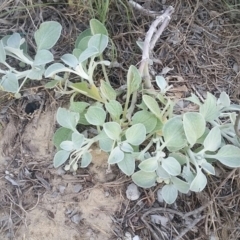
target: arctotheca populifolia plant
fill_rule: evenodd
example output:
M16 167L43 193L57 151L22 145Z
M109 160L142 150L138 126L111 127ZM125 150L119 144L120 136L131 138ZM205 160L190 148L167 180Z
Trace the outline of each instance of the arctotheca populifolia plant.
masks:
M218 161L231 168L240 167L240 144L236 128L237 113L240 109L238 105L231 104L229 96L223 91L218 99L208 92L204 102L194 95L184 100L189 101L198 106L198 111L176 114L176 103L167 95L167 91L171 88L162 76L155 76L156 87L152 86L148 68L151 62L149 52L153 47L164 28L155 29L160 22L166 26L173 9L169 7L163 15L155 20L147 33L145 42L137 42L143 52L143 56L139 70L134 66L130 66L126 77L126 85L115 91L108 80L105 67L111 63L103 59L103 53L110 44L108 33L104 25L94 18L90 22L90 28L81 33L77 39L72 53L64 54L61 58L62 63L56 62L46 67L54 58L49 50L57 41L61 33L61 24L54 22L48 22L41 24L34 36L37 47L36 56L32 59L27 53L24 39L18 34L5 37L0 41L0 63L9 69L1 69L2 78L0 84L3 89L18 95L21 88L27 79L39 80L44 76L52 79L46 84L46 88L53 88L61 94L72 94L69 109L61 108L57 110L57 121L60 126L53 138L57 151L54 157L54 167L59 167L65 163L65 170L75 171L79 168L85 168L91 163L92 157L91 153L93 145L97 143L100 149L109 155L108 159L109 169L112 164L117 164L123 173L131 177L134 183L143 188L149 188L159 183L163 185L162 190L162 195L165 201L170 204L176 200L178 193L199 192L205 188L208 174L215 174L214 163ZM11 67L7 62L8 55L31 67L21 72ZM99 64L102 68L105 80L98 82L94 81L94 72ZM75 97L78 92L88 97L89 102L75 101ZM83 133L79 131L79 125L89 126ZM77 76L79 81L72 80L73 73ZM18 81L23 78L20 87Z

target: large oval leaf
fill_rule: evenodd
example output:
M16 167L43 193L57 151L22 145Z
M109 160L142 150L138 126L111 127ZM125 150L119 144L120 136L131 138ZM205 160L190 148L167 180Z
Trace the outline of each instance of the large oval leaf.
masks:
M135 146L138 146L145 140L146 136L146 129L144 125L140 123L138 124L136 124L127 129L125 134L127 142Z
M103 34L108 35L107 29L105 27L99 20L95 19L91 19L90 22L91 33L94 35L95 34Z
M193 146L196 142L203 134L205 130L206 124L206 123L202 115L198 113L190 112L183 114L183 125L186 137L189 143Z
M95 34L97 35L93 35L90 39L88 43L88 47L96 47L98 51L98 54L100 54L104 51L108 44L108 37L106 35L100 34Z
M114 120L119 120L119 119L121 115L123 110L121 105L118 101L114 100L111 100L105 104L106 109L109 113L113 119Z
M155 172L157 170L158 166L158 162L156 158L154 157L152 158L150 158L143 161L138 165L139 168L145 172Z
M37 45L37 49L39 50L44 49L49 49L53 47L56 43L59 38L61 33L62 27L58 22L52 21L48 21L41 24L39 29L35 32L34 37Z
M211 130L208 134L203 143L204 147L205 150L208 151L216 151L221 145L221 132L219 128L219 126L218 128L217 126L212 129Z
M108 137L113 140L118 140L122 131L121 128L121 127L118 123L114 122L108 122L103 124L103 128Z
M141 187L145 188L149 188L155 185L156 179L157 176L155 172L145 172L141 170L137 172L136 172L132 175L132 179L135 184Z
M179 191L186 194L187 193L189 192L190 185L186 182L176 177L172 177L171 180L174 185L177 189Z
M60 166L67 161L68 157L69 157L70 153L69 151L61 150L57 152L54 157L53 163L55 168L59 167Z
M184 133L183 125L182 121L180 117L175 117L171 119L167 121L167 122L163 127L163 134L164 138L167 148L171 151L176 151L182 149L187 143L186 137Z
M94 106L90 106L92 107L89 107L86 114L85 115L86 118L89 123L96 126L100 126L104 124L106 117L106 112L100 107Z
M124 153L118 146L116 147L112 150L108 159L108 163L110 164L114 164L120 162L124 159Z
M190 190L196 192L201 192L205 187L207 183L207 179L205 175L203 174L201 170L200 169L197 173L197 174L190 185Z
M162 159L162 165L163 169L169 173L170 175L175 176L179 175L181 172L181 166L179 162L174 158L173 157L170 157Z
M160 109L158 104L156 100L152 97L147 95L143 95L143 100L146 105L150 110L153 114L159 118L161 118Z
M161 193L163 198L166 203L171 204L175 202L177 198L178 194L178 190L177 189L173 184L168 184L170 185L165 185L162 189Z
M92 156L89 152L85 152L82 156L81 163L81 167L84 168L88 166L91 162L92 160Z
M124 173L128 176L130 176L134 173L135 167L135 158L131 155L133 154L125 153L124 154L124 159L121 161L117 163L119 168L121 169L123 173Z
M58 108L57 112L57 116L56 117L57 121L61 126L73 130L71 131L76 131L76 126L79 120L80 116L79 114L74 112L70 112L70 111L64 108Z

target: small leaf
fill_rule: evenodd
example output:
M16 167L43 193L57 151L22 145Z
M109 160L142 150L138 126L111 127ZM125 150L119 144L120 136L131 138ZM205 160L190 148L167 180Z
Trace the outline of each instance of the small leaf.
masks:
M170 175L175 176L179 175L181 172L181 166L179 162L174 158L173 157L170 157L162 159L162 165L163 169L169 173Z
M62 27L58 22L52 21L46 21L40 25L40 28L35 32L34 37L37 45L37 49L39 50L44 49L49 49L53 47L55 45L59 38L61 34Z
M73 132L75 133L72 133L72 137L73 147L76 149L80 149L82 147L84 140L84 135L77 132Z
M168 149L171 151L176 151L182 149L185 145L186 147L187 141L184 133L183 124L180 117L173 117L172 119L168 120L166 124L163 127L163 133L164 139Z
M80 113L80 114L84 112L85 110L89 105L89 103L83 102L70 102L70 105L69 110L75 112Z
M0 40L0 63L4 63L6 60L6 52L4 48L4 46L2 40Z
M132 179L135 184L141 187L145 188L149 188L155 185L156 179L157 176L155 172L145 172L141 170L137 172L136 172L132 175Z
M89 47L82 52L79 57L78 62L81 63L87 60L87 59L95 56L98 55L99 52L97 48L92 46Z
M135 146L139 146L145 140L146 136L146 129L144 125L140 123L138 124L132 125L131 127L127 129L125 134L127 142Z
M66 162L69 157L70 153L70 152L63 150L61 150L57 152L54 157L53 164L54 162L54 167L57 168Z
M116 147L112 150L108 159L108 163L110 164L114 164L120 162L124 159L124 153L118 146Z
M163 198L166 203L171 204L175 202L177 198L178 194L178 190L177 189L173 184L168 184L170 185L165 185L162 189L161 193Z
M127 78L127 91L128 95L129 95L138 90L140 86L141 80L141 76L138 70L135 66L131 65L128 71Z
M75 68L78 64L78 60L74 55L70 54L64 54L61 58L62 61L69 66L73 68Z
M33 63L36 66L40 65L44 65L54 60L53 55L50 51L44 49L42 50L37 51L37 53L35 57L35 59Z
M105 27L99 20L95 19L91 19L90 22L91 33L94 35L95 34L101 34L108 35L107 29Z
M118 101L114 100L110 100L110 101L105 103L105 105L106 109L111 116L113 120L119 120L121 115L123 111L121 104Z
M80 33L75 42L75 48L81 48L78 46L81 40L86 37L91 37L92 36L90 28L88 29L87 29Z
M51 77L57 73L64 71L65 67L63 64L59 63L55 63L51 65L46 69L44 76L45 74L46 79L47 78Z
M212 121L218 117L219 116L219 112L217 106L216 98L210 93L208 91L207 96L207 97L204 103L200 106L200 110L199 110L201 114L202 114L206 121Z
M47 89L51 89L55 87L59 82L58 80L54 80L50 81L43 86Z
M169 157L172 157L176 159L180 164L181 165L183 165L187 163L187 157L183 154L179 152L173 152L175 153L171 153L170 152Z
M124 152L131 153L133 152L133 149L131 145L126 142L122 142L119 146L122 151Z
M182 193L188 194L187 193L189 192L189 188L190 188L189 184L182 180L176 177L171 177L171 180L174 185L177 189L179 191Z
M21 37L19 33L14 33L8 38L7 42L7 46L14 48L18 48L16 49L20 48L21 42Z
M102 126L104 124L106 117L106 112L100 107L94 106L90 106L88 109L86 114L85 115L86 118L89 123L96 126Z
M144 102L150 110L156 117L161 118L160 109L158 104L156 100L152 97L147 95L143 95L143 100Z
M3 76L1 81L0 83L3 88L4 91L10 92L14 93L18 91L19 85L18 80L15 74L10 72L7 73L7 74Z
M28 74L28 78L32 80L42 80L43 76L45 70L44 65L35 66L33 65L31 70Z
M187 100L193 103L198 105L199 106L203 105L202 104L199 99L195 94L191 93L191 97L186 98L186 100Z
M202 115L198 113L190 112L183 114L183 125L186 137L188 141L191 145L192 146L196 143L197 139L199 139L204 133L206 125L206 123Z
M219 127L215 126L217 127L212 128L210 132L208 134L203 143L205 151L216 151L221 145L221 132L219 128Z
M227 93L225 92L221 92L219 99L221 103L224 107L229 107L231 103L230 99Z
M121 128L121 127L118 123L114 122L108 122L103 124L103 128L108 137L113 140L118 140L122 131Z
M98 89L95 85L90 85L85 81L83 82L71 83L69 86L69 87L78 92L86 96L96 100L100 102L104 102L104 101L100 95Z
M58 149L56 150L60 150L60 146L61 142L65 141L66 140L71 140L72 132L73 131L67 128L61 127L54 133L53 140L53 142L55 146Z
M85 168L89 166L88 165L91 163L92 159L92 156L89 152L85 152L82 156L81 163L81 168Z
M209 174L215 175L215 169L211 164L206 161L201 164L202 169L203 169Z
M135 160L133 156L131 155L133 154L125 153L124 154L124 159L121 161L117 163L118 167L120 168L122 172L128 176L130 176L134 173L135 167Z
M106 82L101 80L101 84L100 89L101 93L106 99L110 101L111 100L115 100L116 98L116 93L115 91L110 84Z
M144 42L142 41L136 41L137 44L140 49L143 50L144 44Z
M106 152L109 152L113 149L112 148L114 141L108 137L106 133L103 131L102 130L98 136L97 136L99 143L99 145L100 149Z
M240 167L240 150L238 147L231 145L225 145L220 149L216 155L212 155L211 159L212 158L216 158L217 159L223 164L229 167L236 168L236 167ZM211 155L206 156L209 158L210 158Z
M60 148L66 151L73 151L74 149L74 143L71 141L64 141L60 144Z
M96 34L92 36L88 42L88 47L96 47L98 51L98 54L101 54L106 48L108 44L108 37L106 35L100 34Z
M158 166L158 162L156 158L154 157L152 158L150 158L145 160L141 162L138 166L142 171L147 172L155 172L157 170Z
M64 108L58 108L57 113L57 121L61 126L73 130L71 131L76 131L76 126L80 118L79 114L77 113L71 112L68 110Z
M142 123L145 127L146 128L146 132L148 133L152 132L155 128L157 124L157 120L158 120L155 116L155 115L148 111L144 110L143 110L135 113L132 118L132 124Z
M164 91L166 88L168 84L167 83L164 77L162 76L156 76L156 82L158 86L161 90L162 91Z
M172 177L168 174L169 173L165 171L161 165L159 165L156 171L157 174L159 178L163 180L169 179Z
M190 190L196 192L201 192L205 187L207 183L207 179L205 175L203 174L201 170L200 169L197 173L197 174L190 185Z

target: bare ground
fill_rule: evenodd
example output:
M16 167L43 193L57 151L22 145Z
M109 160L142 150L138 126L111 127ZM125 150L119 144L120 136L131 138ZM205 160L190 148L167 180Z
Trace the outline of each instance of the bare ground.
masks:
M93 161L89 169L80 170L75 174L52 168L52 161L55 151L51 141L55 128L55 114L57 107L67 104L68 99L64 98L56 99L55 92L45 90L40 86L44 81L40 83L30 83L23 91L24 99L14 100L9 94L0 93L0 118L1 122L0 143L0 239L27 239L31 240L46 239L92 239L123 239L127 231L132 237L138 235L142 240L159 239L240 240L239 203L239 170L226 169L221 165L217 165L218 175L208 177L209 184L203 193L179 196L177 202L171 206L161 205L156 198L156 188L141 191L140 200L129 202L125 195L126 186L130 183L130 179L124 178L116 167L110 175L106 173L107 168L106 163L107 156L95 149ZM240 68L239 43L239 6L233 1L164 1L137 1L145 8L159 11L170 5L175 6L175 12L169 26L159 41L153 53L154 63L151 70L153 75L158 74L165 70L165 77L174 87L171 94L178 99L187 96L192 92L204 98L207 90L218 96L223 90L230 94L232 101L239 103L239 72ZM0 36L16 32L24 33L33 52L35 47L32 38L35 27L45 20L59 21L63 26L63 33L59 43L54 50L57 57L71 50L77 35L86 28L91 17L99 17L99 12L90 10L90 6L82 1L62 1L56 4L51 1L43 1L37 4L32 1L12 1L2 0L0 7ZM125 82L126 70L130 64L138 64L141 58L140 52L135 42L139 39L143 39L153 18L130 8L126 1L111 1L106 24L115 45L115 55L109 52L106 58L118 62L120 67L109 69L109 76L114 87L118 87ZM165 227L150 221L151 215L166 216L172 219ZM32 115L25 112L27 103L37 102L37 108ZM102 77L100 71L95 79Z

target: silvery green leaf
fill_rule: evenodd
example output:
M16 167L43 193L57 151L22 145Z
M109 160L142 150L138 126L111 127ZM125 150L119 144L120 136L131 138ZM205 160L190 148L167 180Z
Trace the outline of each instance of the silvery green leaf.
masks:
M71 141L64 141L60 144L60 148L66 151L72 151L76 148L74 148L74 143Z
M51 65L46 69L44 76L45 75L46 78L52 77L54 75L65 70L66 68L63 64L59 63L55 63Z
M117 163L118 167L120 168L122 172L128 176L130 176L134 173L135 167L135 158L131 155L133 154L125 153L124 152L124 156L123 160Z
M62 61L67 65L73 68L75 68L78 64L78 59L72 54L64 54L61 58Z
M148 133L152 132L155 128L157 124L157 120L158 120L155 115L148 111L144 110L143 110L135 113L132 118L132 124L135 124L140 123L144 125L146 129L147 134Z
M77 132L73 132L72 134L72 138L73 146L75 149L80 149L82 147L84 140L84 135Z
M18 91L19 85L18 79L17 78L15 74L10 72L7 73L7 74L3 76L1 82L0 81L2 88L3 86L4 91L10 92L14 93Z
M8 38L7 42L7 46L14 48L18 48L16 49L20 48L21 42L21 37L19 33L14 33Z
M144 125L140 123L138 124L132 125L131 127L127 129L125 134L127 142L135 146L139 146L145 140L146 136L146 129Z
M157 174L159 178L163 179L163 180L171 178L172 177L168 174L169 173L165 171L161 165L159 165L156 171Z
M204 169L208 174L215 175L215 169L211 164L206 161L201 164L202 169Z
M191 183L193 180L195 176L194 176L189 167L185 166L183 166L182 175L182 176L187 182Z
M106 109L111 116L113 120L119 120L120 117L123 111L121 104L118 101L114 100L110 100L110 101L105 103L105 105Z
M136 41L137 44L140 49L143 50L144 42L142 41Z
M106 133L103 131L102 130L98 136L97 136L99 143L99 145L100 149L106 152L110 152L112 149L113 143L114 141L108 137Z
M207 95L207 97L204 103L200 106L200 110L199 110L201 114L202 114L206 121L212 121L219 116L219 111L217 107L217 103L216 99L212 94L208 92Z
M187 157L181 153L179 152L172 152L174 153L170 153L169 156L170 157L172 157L176 159L180 164L181 165L183 165L187 163Z
M106 82L101 80L101 84L100 89L101 93L106 99L110 101L111 100L115 100L116 98L116 93L115 91L110 84Z
M99 20L95 19L91 19L90 22L90 26L91 32L93 35L96 34L101 34L108 35L107 29L105 27Z
M113 164L121 162L124 158L124 152L118 147L120 146L118 146L114 148L111 152L109 156L108 161L109 164Z
M81 163L81 168L85 168L89 166L88 165L91 163L92 159L92 156L89 152L85 152L82 156Z
M181 166L179 162L174 158L173 157L169 157L167 158L163 158L162 161L162 165L163 169L169 173L170 175L175 176L179 175L181 172Z
M57 116L56 117L57 121L61 126L73 130L71 131L76 131L76 126L80 118L80 117L78 113L71 112L68 110L64 108L58 108L57 112Z
M162 196L165 202L169 204L171 204L175 202L177 198L178 194L178 191L176 187L172 184L167 184L169 185L164 185L162 189Z
M202 105L202 104L199 99L195 94L191 93L191 97L186 98L186 100L187 100L200 106Z
M78 46L81 40L86 37L91 37L92 36L90 28L88 29L87 29L80 33L75 42L75 48L82 48Z
M59 82L58 80L54 80L50 81L43 86L47 89L51 89L55 87Z
M168 184L170 185L165 185L162 189L161 193L163 198L166 203L171 204L175 202L177 198L178 194L178 190L177 189L173 184Z
M217 154L213 155L208 155L207 158L214 158L218 159L221 163L229 167L236 168L236 167L240 167L240 150L238 147L231 145L225 145L219 150Z
M59 38L61 33L62 27L58 22L50 21L46 21L41 24L39 29L35 32L34 37L37 45L37 49L39 50L44 49L49 49L53 47L55 45Z
M99 55L100 54L104 51L108 44L108 37L106 35L100 34L96 34L92 36L88 42L88 47L96 47L98 51Z
M121 128L121 127L118 123L114 122L108 122L103 124L103 128L108 137L113 140L118 140L122 131Z
M229 97L227 93L225 92L221 92L219 99L221 103L224 107L229 107L231 102Z
M76 51L76 50L79 50L80 53L78 57L80 56L81 53L88 47L88 43L92 36L91 34L91 36L87 36L80 40L80 43L79 41L78 45L77 49L76 49L75 48L75 52L74 54L73 52L74 56L75 56L77 57L75 53L77 52Z
M81 50L81 49L74 48L76 49L73 49L72 53L78 60L81 54L85 49Z
M4 48L4 46L2 40L0 40L0 63L4 63L6 60L6 52Z
M171 177L171 180L172 182L179 192L185 193L185 194L189 192L190 185L184 181L176 177Z
M31 70L28 74L28 78L32 80L42 80L43 76L45 70L44 65L39 65L41 66L32 66L32 68Z
M184 113L183 118L183 125L186 137L190 145L193 146L196 142L203 134L205 130L206 124L206 123L202 115L198 113L190 112L186 112L188 113Z
M127 75L127 94L129 95L138 90L140 86L141 82L141 76L138 70L135 66L131 65L129 68Z
M221 132L219 128L219 127L215 126L217 127L212 128L205 139L203 143L204 147L205 150L208 151L216 151L221 145Z
M88 109L86 114L85 115L86 118L89 123L96 126L102 126L104 124L106 117L106 112L100 107L94 106L90 106Z
M143 100L144 102L153 114L159 118L161 117L160 110L159 106L156 100L152 97L147 95L143 95Z
M71 140L72 132L73 131L67 128L61 127L54 133L53 140L53 142L55 146L58 149L56 150L60 150L60 146L61 142L65 141L66 140Z
M167 83L164 77L162 76L156 76L156 82L158 86L161 90L162 91L164 91L168 84Z
M210 131L208 128L205 128L205 131L203 135L198 139L196 143L203 145L203 143L205 139Z
M69 151L61 150L57 152L54 157L53 163L55 168L57 168L66 162L69 157L70 153Z
M54 60L53 55L50 51L43 49L38 51L37 50L37 54L35 56L34 62L33 63L35 66L42 65L46 64Z
M187 141L184 132L183 125L182 121L180 117L173 117L165 123L162 130L163 132L164 139L168 149L171 151L176 151L182 149L185 145L186 147Z
M78 60L79 62L80 63L81 63L88 59L89 58L93 57L94 56L98 55L98 53L99 53L97 48L93 46L91 46L89 47L83 51L80 55Z
M147 159L141 162L138 166L142 171L147 172L155 172L157 170L158 166L158 162L156 158L154 157Z
M155 127L152 132L159 133L157 134L162 135L162 131L163 125L162 120L161 122L158 118L157 120L157 123Z
M70 102L70 106L69 109L74 112L81 113L83 113L85 110L90 104L85 102Z
M126 142L123 142L119 144L120 149L124 152L128 153L132 153L134 151L131 145Z
M136 172L132 175L132 179L135 184L141 187L145 188L149 188L155 185L156 179L157 176L155 172L145 172L141 170L137 172Z
M201 192L205 187L207 183L207 179L205 175L203 174L201 170L200 169L197 173L197 174L193 180L190 185L190 190L196 192Z

